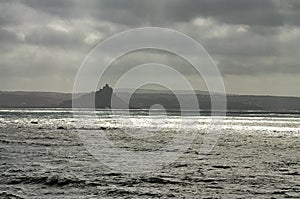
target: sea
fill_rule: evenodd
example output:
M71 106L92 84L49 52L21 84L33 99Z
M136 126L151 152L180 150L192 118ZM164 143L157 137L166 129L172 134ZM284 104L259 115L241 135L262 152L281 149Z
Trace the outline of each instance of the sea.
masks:
M220 129L214 136L210 150L202 150L205 139L209 133L215 116L206 114L182 116L178 113L167 113L153 112L150 116L146 110L137 110L131 112L127 115L109 110L86 110L75 114L71 109L26 109L0 109L0 198L300 198L300 113L280 113L238 112L229 114L223 118ZM179 135L188 142L172 142ZM177 151L168 151L177 147L178 143L185 145ZM155 161L160 158L159 167L151 165ZM86 139L85 135L95 136ZM173 155L169 160L168 154Z

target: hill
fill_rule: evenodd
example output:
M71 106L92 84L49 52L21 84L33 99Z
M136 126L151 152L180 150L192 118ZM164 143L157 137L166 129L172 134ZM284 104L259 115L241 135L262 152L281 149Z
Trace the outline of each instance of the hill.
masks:
M152 90L137 90L131 97L126 90L114 91L107 85L95 93L85 93L79 95L74 101L76 103L80 103L84 107L92 107L93 105L84 103L95 97L96 108L111 108L111 99L114 100L115 108L125 108L148 109L155 104L160 104L169 110L179 110L180 106L176 96L171 92ZM3 108L72 108L72 94L68 93L48 92L12 92L2 91L0 94L0 107ZM227 95L227 108L231 111L239 110L250 111L275 111L279 112L290 111L300 111L300 97L269 96L239 95ZM200 109L209 110L211 105L210 97L209 93L201 91L197 92L197 97ZM185 91L181 91L179 95L183 100L183 104L190 104L192 99L192 93ZM122 101L125 98L130 98L129 105Z

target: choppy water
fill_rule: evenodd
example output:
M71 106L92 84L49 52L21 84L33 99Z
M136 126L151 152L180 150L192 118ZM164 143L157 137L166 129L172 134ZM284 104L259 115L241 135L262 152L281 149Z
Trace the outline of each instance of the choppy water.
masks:
M200 156L198 150L202 142L202 138L208 127L211 120L210 116L195 116L185 117L186 124L185 129L199 135L185 153L176 161L169 164L160 170L146 173L125 173L112 170L95 158L86 150L75 129L76 125L83 131L105 131L111 140L127 150L140 151L150 151L165 146L172 133L178 130L179 117L175 115L171 116L157 116L156 120L151 120L142 112L137 112L129 117L118 120L110 115L108 111L97 111L98 118L78 125L78 120L72 116L71 110L65 109L13 109L0 111L0 198L136 198L211 198L300 198L300 118L296 115L271 115L227 116L223 126L222 132L214 149L204 158ZM149 140L139 139L133 142L128 136L124 136L123 132L129 132L133 135L138 132L152 128L157 134ZM134 124L128 123L129 118ZM65 129L56 129L63 126Z

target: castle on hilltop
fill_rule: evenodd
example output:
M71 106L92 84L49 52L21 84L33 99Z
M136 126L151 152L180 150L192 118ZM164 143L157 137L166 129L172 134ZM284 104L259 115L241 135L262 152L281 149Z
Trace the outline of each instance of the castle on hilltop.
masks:
M108 84L104 84L106 85L102 87L102 88L95 93L95 106L98 108L111 108L111 97L112 99L113 90Z
M107 84L105 84L102 88L95 92L84 94L80 96L75 99L73 99L73 103L74 103L78 106L82 107L83 108L89 108L93 107L98 108L111 108L111 101L113 93L113 89ZM61 105L61 107L72 107L72 100L65 100ZM95 102L95 104L91 103L94 102Z
M102 92L107 95L112 95L113 91L113 89L107 84L106 83L104 87L103 85L103 87L99 89L100 90L96 92Z

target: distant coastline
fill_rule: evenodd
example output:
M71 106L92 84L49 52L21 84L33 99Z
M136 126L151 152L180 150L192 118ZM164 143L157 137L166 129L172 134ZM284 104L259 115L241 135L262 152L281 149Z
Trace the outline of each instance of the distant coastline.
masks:
M180 106L175 94L170 92L153 90L138 90L131 96L129 105L125 105L118 97L121 97L125 95L129 95L129 93L125 91L115 92L107 85L100 90L94 93L81 94L77 99L83 98L84 95L86 98L95 97L96 108L111 108L110 103L111 97L112 95L119 100L120 108L141 109L149 109L154 104L160 104L170 111L175 111L180 110ZM242 112L257 113L268 113L297 114L300 110L300 97L270 96L248 95L227 95L227 111L233 114ZM47 92L36 92L16 91L12 92L6 91L0 91L0 108L72 108L72 93ZM200 109L204 112L210 112L210 95L206 92L200 91L197 95ZM193 95L183 90L181 96L187 104Z

